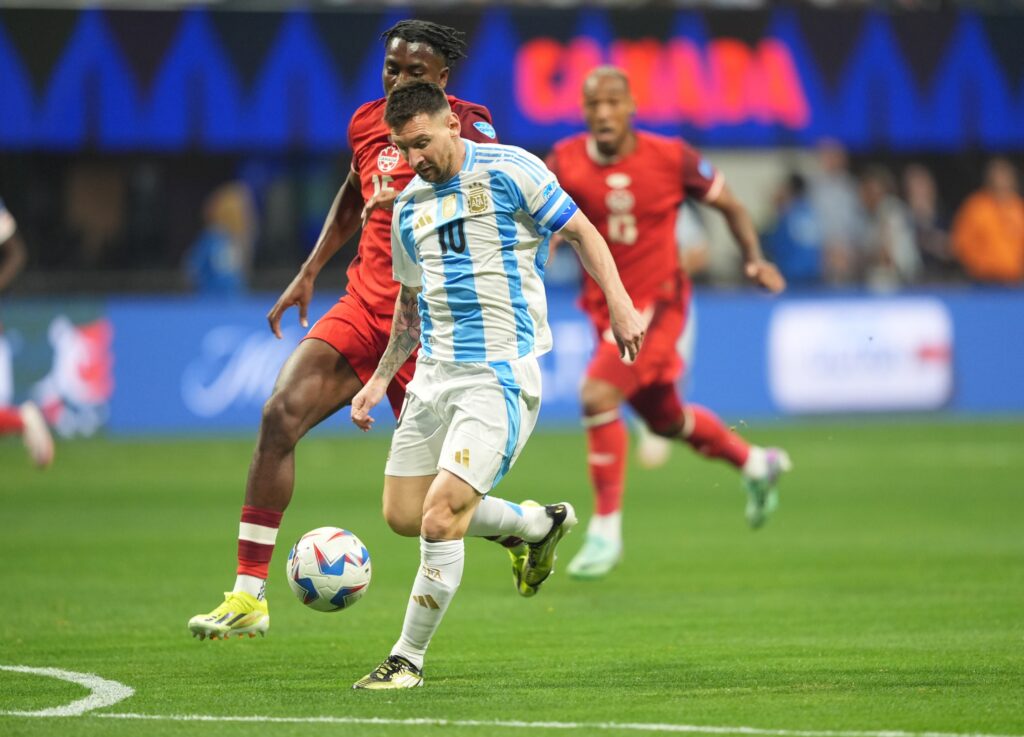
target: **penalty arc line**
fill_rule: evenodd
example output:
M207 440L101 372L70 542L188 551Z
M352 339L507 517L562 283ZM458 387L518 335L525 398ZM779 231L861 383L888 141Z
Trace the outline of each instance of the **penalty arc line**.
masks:
M131 696L135 693L134 689L118 682L105 679L90 673L84 673L52 668L0 665L0 671L5 671L50 677L77 684L89 690L90 695L62 706L33 711L0 711L1 716L50 717L64 717L79 716L89 711L110 706Z
M404 719L372 717L300 717L185 715L156 715L132 713L99 713L91 715L100 718L132 720L260 723L402 726L479 727L516 729L612 730L647 732L736 735L750 735L758 737L1024 737L1024 735L1002 735L970 733L918 732L896 730L863 731L859 730L818 730L772 729L755 727L645 723L531 721L503 720L465 720L434 718L408 718Z

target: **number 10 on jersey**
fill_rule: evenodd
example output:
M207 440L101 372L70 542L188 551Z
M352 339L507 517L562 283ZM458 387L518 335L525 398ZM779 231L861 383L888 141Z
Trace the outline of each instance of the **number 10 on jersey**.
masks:
M441 247L442 254L446 254L450 251L457 253L463 253L466 249L467 244L464 227L464 222L461 218L440 226L437 230L439 240Z

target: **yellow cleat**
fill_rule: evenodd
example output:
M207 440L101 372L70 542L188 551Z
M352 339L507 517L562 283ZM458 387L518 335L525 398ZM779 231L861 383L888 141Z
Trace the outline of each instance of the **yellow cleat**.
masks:
M246 592L225 592L225 601L208 614L196 615L189 620L188 627L194 637L201 639L226 639L232 635L243 636L248 634L251 639L257 634L264 636L269 628L269 613L267 600L258 600Z

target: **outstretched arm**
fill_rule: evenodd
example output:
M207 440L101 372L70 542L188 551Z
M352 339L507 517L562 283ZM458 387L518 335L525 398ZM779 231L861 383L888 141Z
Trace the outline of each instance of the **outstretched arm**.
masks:
M558 233L575 248L584 267L603 291L608 305L612 331L616 339L621 355L633 360L639 351L645 334L645 327L621 281L618 271L604 238L582 211L578 210Z
M745 275L749 280L775 294L782 292L786 286L785 279L775 266L764 258L756 230L747 210L735 196L727 185L723 185L715 199L703 202L722 213L733 236L743 255Z
M336 196L315 246L295 277L266 316L271 330L278 338L282 337L280 322L287 309L294 306L299 308L300 325L308 327L308 307L313 295L314 282L321 270L352 236L361 225L361 215L364 205L359 178L355 171L351 171Z
M383 398L392 379L420 343L421 323L418 308L418 297L421 291L420 287L410 287L402 284L396 302L390 339L373 375L353 399L351 414L353 422L365 432L372 428L373 420L369 413Z

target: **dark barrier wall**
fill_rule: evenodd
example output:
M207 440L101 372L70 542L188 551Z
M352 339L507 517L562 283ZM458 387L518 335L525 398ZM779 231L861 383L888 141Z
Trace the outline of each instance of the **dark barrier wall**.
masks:
M828 135L855 149L954 151L972 148L1024 150L1024 16L929 13L894 14L783 9L762 12L570 11L493 10L447 14L444 20L469 32L470 56L455 72L450 90L491 107L503 140L539 150L579 128L578 91L582 75L595 64L611 61L627 68L635 82L640 124L662 132L681 133L702 146L806 145ZM4 9L0 15L0 149L12 150L331 151L346 148L346 122L358 104L380 96L381 32L403 16L398 14L338 12L308 13L49 11Z

